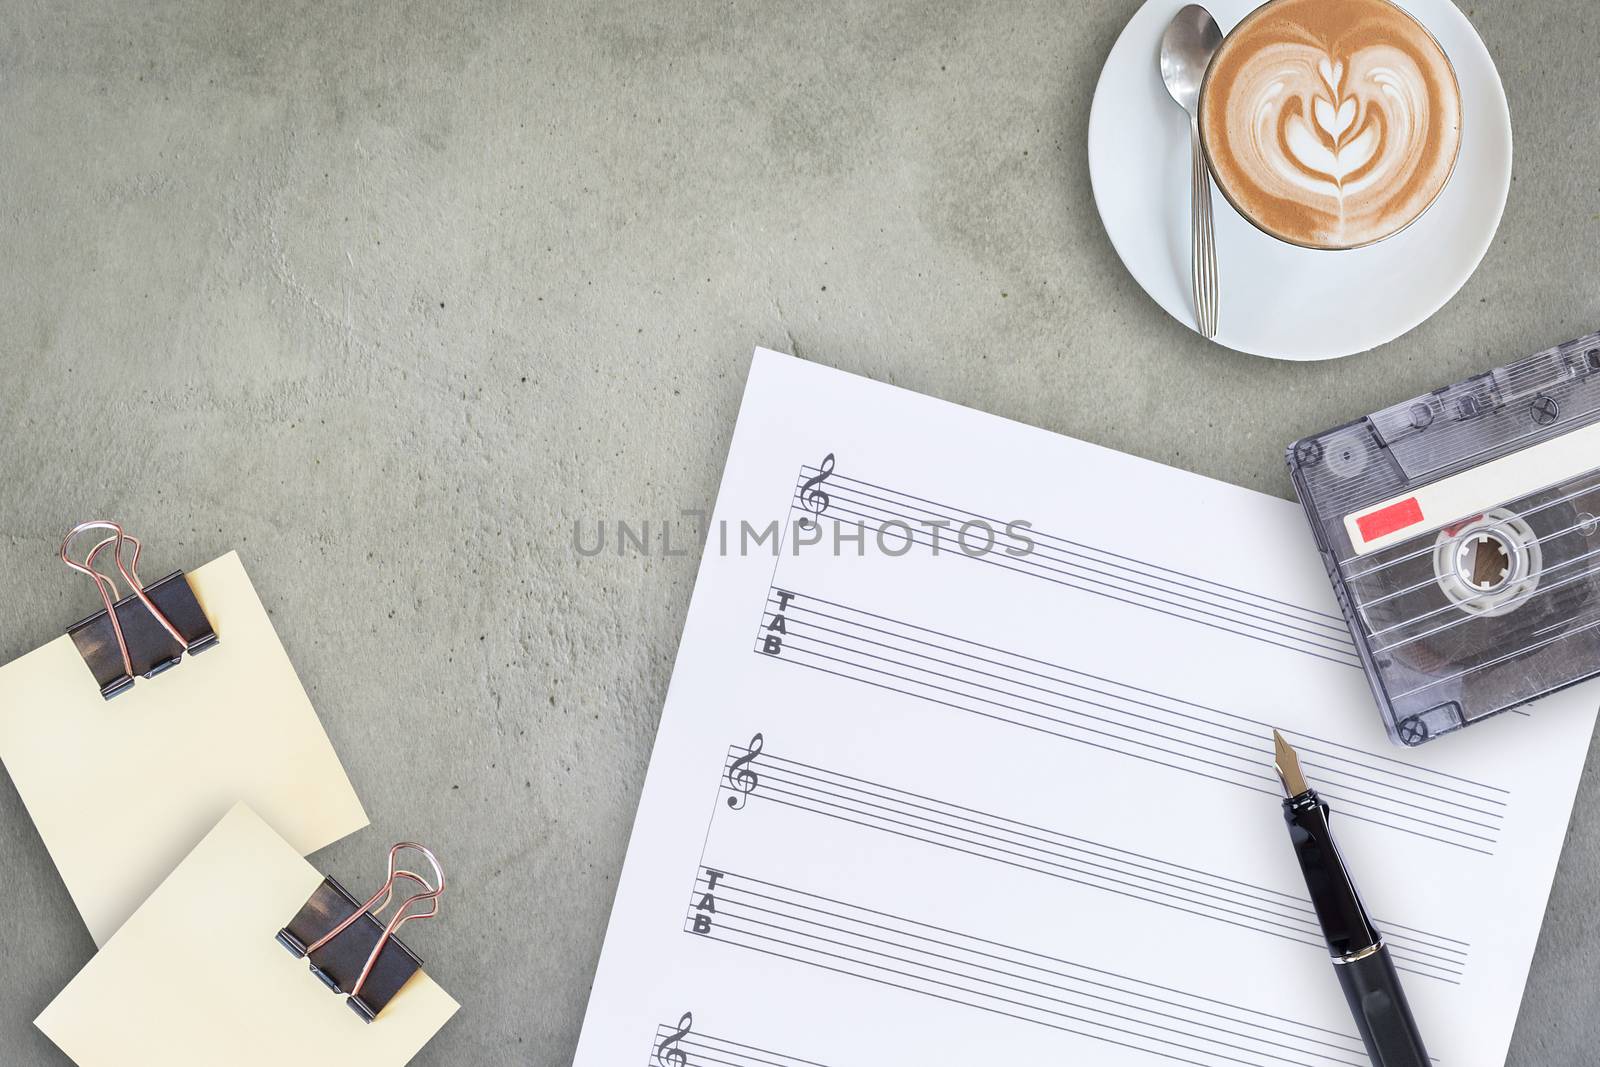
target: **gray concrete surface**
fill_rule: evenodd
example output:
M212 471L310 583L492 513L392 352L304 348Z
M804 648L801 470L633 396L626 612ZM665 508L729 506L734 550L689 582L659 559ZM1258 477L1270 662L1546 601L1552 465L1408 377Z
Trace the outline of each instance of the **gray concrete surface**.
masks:
M455 884L444 915L415 941L464 1009L417 1063L562 1065L570 1060L693 577L692 559L579 557L569 548L574 519L662 519L713 500L751 347L766 345L1199 472L1287 496L1279 449L1287 440L1600 325L1592 250L1600 230L1600 99L1590 89L1600 6L1581 0L1469 7L1502 70L1516 123L1517 175L1500 235L1481 270L1437 318L1379 352L1320 366L1279 365L1213 348L1167 319L1130 281L1098 226L1083 152L1089 99L1103 57L1138 1L975 3L423 3L10 0L0 28L0 661L32 649L93 604L90 589L51 560L63 528L82 516L119 515L150 540L150 572L240 549L375 823L316 858L325 868L361 881L377 849L403 835L438 844ZM8 778L0 783L0 1065L64 1064L30 1020L91 955L91 945ZM1600 1037L1600 825L1590 769L1557 880L1510 1062L1521 1067L1591 1063Z

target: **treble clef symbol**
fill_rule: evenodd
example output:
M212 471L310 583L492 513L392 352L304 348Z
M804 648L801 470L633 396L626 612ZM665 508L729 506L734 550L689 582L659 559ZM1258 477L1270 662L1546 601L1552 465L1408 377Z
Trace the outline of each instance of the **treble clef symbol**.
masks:
M693 1021L692 1013L684 1012L677 1024L678 1029L663 1039L656 1049L656 1067L687 1067L688 1061L687 1053L678 1047L680 1042L690 1034Z
M813 516L819 517L828 509L831 499L827 492L821 488L823 482L833 473L835 465L835 455L829 452L818 468L819 473L803 483L800 493L802 507L813 514L800 519L800 524L808 530L816 524Z
M736 810L743 808L747 797L756 787L759 781L758 775L749 766L762 751L764 737L760 732L753 736L745 754L734 760L726 772L726 778L729 784L736 792L727 798L727 805Z

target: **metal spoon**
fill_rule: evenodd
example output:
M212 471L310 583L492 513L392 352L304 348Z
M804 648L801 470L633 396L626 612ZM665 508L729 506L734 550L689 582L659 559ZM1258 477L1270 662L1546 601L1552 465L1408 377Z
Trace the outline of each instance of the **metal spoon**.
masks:
M1192 163L1192 257L1193 291L1199 332L1208 339L1216 335L1218 310L1218 279L1212 215L1212 197L1209 170L1200 141L1198 109L1201 84L1209 62L1222 41L1222 33L1208 10L1192 3L1176 13L1163 36L1160 53L1160 73L1171 96L1188 112L1190 119Z

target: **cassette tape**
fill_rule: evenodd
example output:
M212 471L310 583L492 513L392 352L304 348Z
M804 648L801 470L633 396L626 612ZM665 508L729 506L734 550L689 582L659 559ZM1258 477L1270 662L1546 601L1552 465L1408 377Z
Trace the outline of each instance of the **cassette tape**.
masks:
M1600 674L1600 333L1595 333L1299 441L1287 451L1289 469L1392 740L1414 746Z

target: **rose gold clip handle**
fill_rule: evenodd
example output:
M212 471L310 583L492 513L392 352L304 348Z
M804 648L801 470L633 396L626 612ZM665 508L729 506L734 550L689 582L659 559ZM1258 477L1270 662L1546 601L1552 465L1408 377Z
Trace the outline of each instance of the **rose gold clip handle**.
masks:
M354 986L347 993L352 998L358 998L366 981L385 946L403 924L413 920L433 917L439 912L439 900L445 888L445 875L433 851L415 842L399 842L390 849L388 860L388 876L383 886L358 909L304 950L304 955L309 956L343 932L362 916L370 912L375 918L388 907L394 896L397 881L404 879L416 883L422 890L404 899L389 920L369 955ZM434 877L431 882L418 874L398 867L399 853L409 849L421 854L432 868ZM416 913L410 910L414 904L420 909Z
M116 566L129 588L166 632L187 652L191 646L168 617L147 595L137 570L142 545L139 539L125 532L121 525L109 520L95 520L78 524L69 531L60 546L59 557L69 568L88 575L95 583L114 633L125 671L131 679L134 672L125 634L116 611L117 587L113 579L97 570L96 557L109 545L114 546L113 557ZM94 544L80 563L70 556L74 541L83 534L97 530L111 531L111 535ZM124 563L123 542L131 542L134 548L131 562Z

